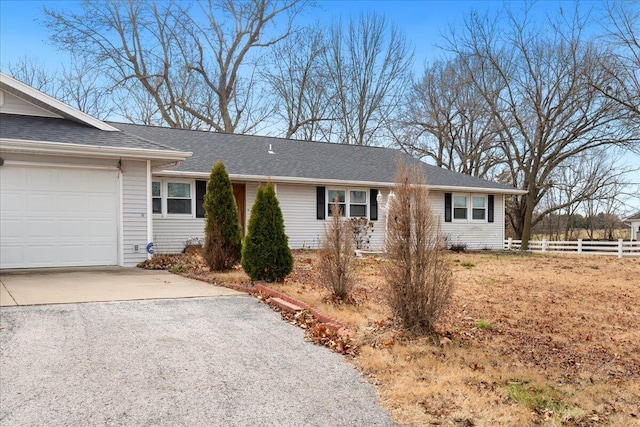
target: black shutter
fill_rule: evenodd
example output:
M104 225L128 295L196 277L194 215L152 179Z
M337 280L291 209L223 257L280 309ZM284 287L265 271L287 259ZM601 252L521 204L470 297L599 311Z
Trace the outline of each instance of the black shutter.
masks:
M452 194L450 193L444 193L445 203L445 222L451 222L452 220Z
M377 200L378 190L376 189L371 189L370 192L370 220L373 221L377 221L378 219L378 205Z
M196 218L205 218L205 212L203 204L204 203L204 199L206 192L207 181L196 180Z
M488 206L487 219L489 223L495 222L494 221L494 195L488 195Z
M325 218L325 187L317 187L317 219L320 220L324 220Z

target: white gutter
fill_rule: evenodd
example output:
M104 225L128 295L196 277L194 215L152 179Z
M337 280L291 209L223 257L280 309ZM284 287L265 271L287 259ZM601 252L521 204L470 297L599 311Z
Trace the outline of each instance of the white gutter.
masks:
M253 175L229 174L230 180L266 182L270 180L274 182L301 184L326 184L340 186L359 186L377 188L392 188L396 184L388 182L362 181L351 180L323 179L297 177L270 176ZM436 186L426 185L431 190L458 192L490 193L497 194L526 194L528 191L515 189L503 189L484 187ZM186 177L194 179L209 179L209 173L159 170L153 174L157 176L178 177Z
M80 144L35 141L0 138L0 151L4 151L18 153L41 154L77 156L88 156L92 157L109 158L144 159L158 159L174 161L181 161L191 156L192 152L187 152L164 150L95 146Z
M78 110L56 99L21 82L3 73L0 73L0 86L6 86L40 102L48 106L50 110L60 115L75 119L90 126L104 131L119 132L119 129ZM48 108L40 106L38 107L47 109ZM25 99L26 103L30 101Z

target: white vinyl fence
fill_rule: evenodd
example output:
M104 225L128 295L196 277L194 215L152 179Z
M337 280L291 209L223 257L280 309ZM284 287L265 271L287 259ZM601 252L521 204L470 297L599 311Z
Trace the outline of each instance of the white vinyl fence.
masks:
M627 241L620 239L617 241L585 241L579 239L576 241L555 241L541 240L537 241L529 240L529 251L536 252L573 253L591 255L617 255L619 259L625 256L640 256L640 241ZM504 241L504 250L521 250L521 240L510 239Z

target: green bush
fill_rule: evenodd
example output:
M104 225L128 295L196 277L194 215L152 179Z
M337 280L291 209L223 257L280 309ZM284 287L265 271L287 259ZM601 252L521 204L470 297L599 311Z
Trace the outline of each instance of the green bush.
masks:
M222 271L231 269L240 259L242 246L240 222L231 182L222 161L218 160L211 171L203 204L206 218L205 233L204 258L212 271Z
M281 281L293 270L293 257L288 244L288 238L284 231L284 223L282 214L272 182L268 182L266 186L261 185L258 189L255 201L252 207L247 232L242 250L242 267L252 280Z

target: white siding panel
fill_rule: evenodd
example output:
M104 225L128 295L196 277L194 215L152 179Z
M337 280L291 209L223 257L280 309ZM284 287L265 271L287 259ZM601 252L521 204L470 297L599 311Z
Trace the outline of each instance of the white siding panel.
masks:
M154 217L153 222L154 250L158 254L173 254L182 252L185 246L186 240L190 238L204 238L204 232L205 222L204 218L190 218Z
M331 220L316 220L316 185L305 185L283 184L279 183L277 194L283 214L286 233L289 237L289 246L294 249L307 248L317 249L324 235L326 225ZM384 212L379 209L379 220L373 221L374 229L371 235L370 250L379 250L383 247L384 233ZM349 187L348 190L366 190L368 195L370 188L362 187ZM386 203L387 190L381 190L383 197Z
M154 249L156 254L174 254L182 252L188 239L193 238L204 239L205 218L166 217L156 216L153 219L153 229ZM256 183L246 183L246 211L245 215L247 226L249 220L251 208L255 200L258 184Z
M2 97L4 102L0 106L0 113L11 114L35 116L58 118L62 117L28 102L6 91L2 91Z
M122 214L124 266L134 266L147 258L146 250L147 240L147 176L146 161L122 161L123 181L123 210Z
M441 228L444 235L448 237L450 243L455 244L466 244L468 249L478 250L483 249L501 250L503 248L504 232L504 196L499 194L494 195L494 223L473 221L465 222L445 222L444 217L444 192L436 192L434 191L430 193L430 200L433 212L440 220Z
M246 204L245 208L246 210L245 215L245 219L246 223L245 226L245 230L248 230L248 225L252 208L255 201L256 195L257 193L258 183L252 182L247 182L245 186L246 198L245 202Z
M284 184L279 183L277 187L277 195L283 215L285 227L285 232L289 238L289 246L294 249L303 248L317 248L320 240L324 232L324 221L316 220L316 186Z

